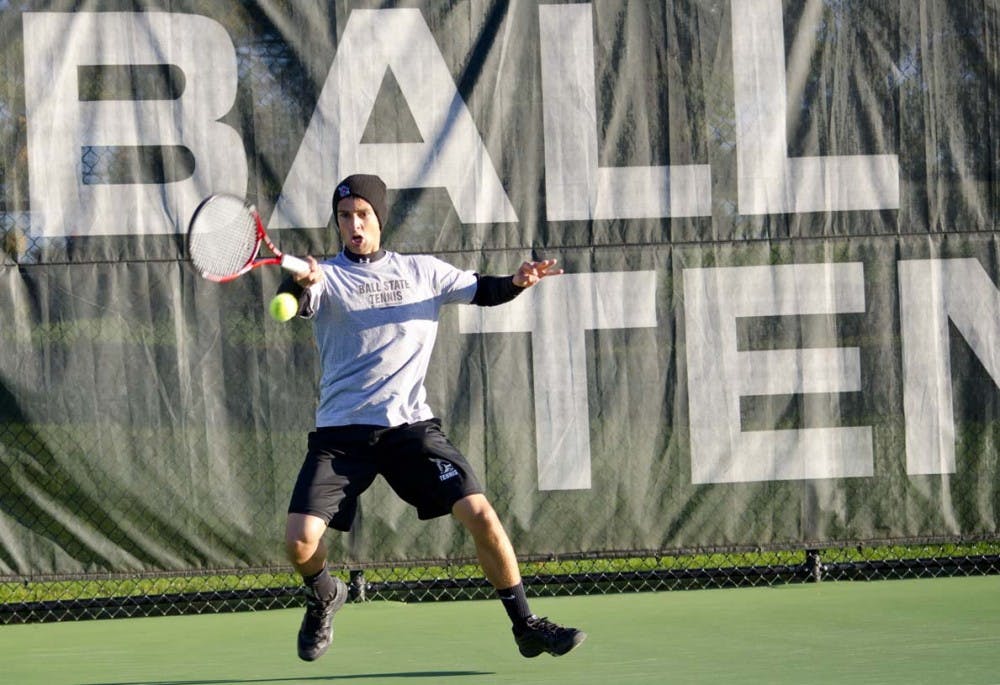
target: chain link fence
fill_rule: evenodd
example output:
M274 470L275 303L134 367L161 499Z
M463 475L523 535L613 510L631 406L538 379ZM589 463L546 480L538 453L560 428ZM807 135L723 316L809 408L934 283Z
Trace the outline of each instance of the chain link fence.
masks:
M638 553L570 555L560 560L522 560L521 570L530 597L769 586L793 583L888 580L1000 574L1000 540L974 542L938 542L922 544L879 543L792 550L707 551L686 553ZM280 569L236 569L195 574L106 574L71 577L0 578L0 624L267 610L301 606L304 602L298 576ZM442 560L436 563L414 563L331 569L350 585L352 602L387 600L409 602L488 599L495 595L472 560Z

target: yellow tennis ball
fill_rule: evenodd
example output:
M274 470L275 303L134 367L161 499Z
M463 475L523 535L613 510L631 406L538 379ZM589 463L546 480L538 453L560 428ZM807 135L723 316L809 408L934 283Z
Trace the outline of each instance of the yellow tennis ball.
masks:
M272 317L279 322L285 322L291 319L298 313L299 305L297 298L289 293L279 293L270 302L269 310Z

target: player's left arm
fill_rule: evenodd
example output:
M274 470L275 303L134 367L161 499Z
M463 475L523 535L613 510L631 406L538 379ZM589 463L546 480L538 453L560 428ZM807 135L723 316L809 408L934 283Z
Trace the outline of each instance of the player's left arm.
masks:
M471 303L480 306L494 306L511 301L526 289L536 284L546 277L562 274L564 270L555 267L557 260L553 259L548 260L524 262L512 276L482 276L477 274L477 288Z
M552 259L539 261L523 262L519 269L513 276L513 284L523 289L530 287L538 283L545 277L559 275L564 271L560 268L555 268L558 260Z

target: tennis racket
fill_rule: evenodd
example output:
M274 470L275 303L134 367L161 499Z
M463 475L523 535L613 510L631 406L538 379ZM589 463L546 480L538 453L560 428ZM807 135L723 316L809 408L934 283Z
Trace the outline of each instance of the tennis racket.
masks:
M188 252L194 267L203 278L220 283L229 282L257 267L264 265L279 265L287 270L298 273L309 271L309 264L302 259L282 253L267 235L257 211L253 205L236 196L225 194L214 194L205 199L194 212L188 227L187 242ZM257 257L263 242L274 256Z

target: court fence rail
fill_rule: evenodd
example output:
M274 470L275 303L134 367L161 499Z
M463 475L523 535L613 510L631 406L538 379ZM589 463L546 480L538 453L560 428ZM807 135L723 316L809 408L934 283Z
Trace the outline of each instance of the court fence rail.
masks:
M530 597L729 588L840 581L864 581L1000 574L1000 538L979 539L869 542L800 549L742 549L572 555L521 560L522 572ZM301 606L304 602L299 578L286 569L233 569L181 575L163 573L60 576L0 577L0 624L13 624L267 610ZM387 600L411 602L488 599L494 592L473 560L467 559L333 568L349 584L352 602Z

